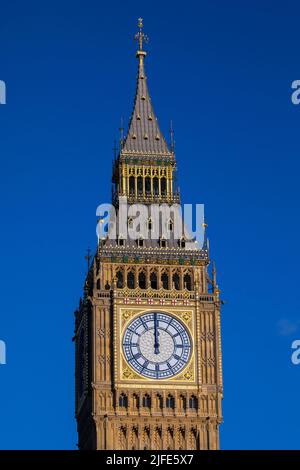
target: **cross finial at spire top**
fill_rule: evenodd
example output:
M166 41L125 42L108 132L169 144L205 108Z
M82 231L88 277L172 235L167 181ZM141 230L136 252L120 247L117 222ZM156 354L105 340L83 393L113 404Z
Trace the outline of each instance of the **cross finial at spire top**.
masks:
M144 19L140 18L138 20L138 26L139 30L138 32L135 36L135 40L139 42L138 43L139 48L137 52L137 57L141 57L140 58L146 55L146 53L143 49L143 42L146 43L148 43L149 39L147 35L143 32L143 20Z

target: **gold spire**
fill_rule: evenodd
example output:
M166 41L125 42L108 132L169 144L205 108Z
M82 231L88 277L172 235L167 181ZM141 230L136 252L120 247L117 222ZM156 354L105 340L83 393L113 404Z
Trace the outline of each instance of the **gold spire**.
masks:
M135 35L135 39L138 43L138 46L139 48L136 54L137 57L139 57L141 62L143 61L143 57L146 56L146 51L143 50L143 42L148 43L149 39L147 35L143 32L143 20L144 19L140 18L138 20L138 26L139 30L137 34Z

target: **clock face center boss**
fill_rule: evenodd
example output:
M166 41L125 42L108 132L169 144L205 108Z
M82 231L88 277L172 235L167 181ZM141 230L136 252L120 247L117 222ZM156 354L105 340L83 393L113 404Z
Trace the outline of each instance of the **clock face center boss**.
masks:
M159 312L147 312L136 317L127 327L124 333L122 344L124 356L131 367L142 376L155 379L164 379L175 376L185 368L189 361L191 354L191 341L190 336L185 326L176 318L170 314Z

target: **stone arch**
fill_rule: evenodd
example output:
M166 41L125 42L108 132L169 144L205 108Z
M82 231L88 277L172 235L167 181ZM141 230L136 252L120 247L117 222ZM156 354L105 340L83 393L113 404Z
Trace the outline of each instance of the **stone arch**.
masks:
M133 270L129 270L127 274L127 287L130 289L134 289L135 287L135 276Z
M183 279L184 283L184 288L189 291L193 290L192 289L192 278L190 274L191 273L186 272L184 275Z
M153 191L154 195L158 195L159 193L159 181L158 177L155 176L153 179Z
M147 285L147 278L146 274L144 270L141 270L138 275L138 283L140 288L142 289L146 289Z
M155 408L158 410L162 410L163 408L163 398L161 394L157 393L155 397Z
M198 408L198 400L196 396L195 395L191 395L189 399L189 407L190 409L197 410Z
M144 408L146 408L150 409L151 407L151 399L150 395L146 393L143 397L142 402Z
M151 178L148 176L146 176L145 179L145 191L146 195L150 195L151 193Z
M143 194L143 178L142 176L138 176L137 179L137 191L139 195Z
M166 177L162 177L161 180L161 193L162 195L166 195L167 193L167 181Z
M153 270L150 274L150 284L151 288L156 290L157 288L158 290L158 284L157 273Z
M135 193L135 178L134 176L130 176L129 179L129 191L130 195L134 195Z
M134 393L132 397L132 402L133 410L136 411L139 409L139 398L138 394Z
M123 270L119 268L117 271L116 276L116 282L117 288L121 288L120 289L124 288L124 275Z
M180 277L178 272L176 271L175 271L172 276L172 279L173 289L178 290L180 290Z
M119 396L119 406L120 408L124 408L126 409L128 405L128 398L126 394L125 393L121 393Z
M174 409L175 407L175 400L173 395L172 394L168 394L167 398L166 399L166 408L170 409Z

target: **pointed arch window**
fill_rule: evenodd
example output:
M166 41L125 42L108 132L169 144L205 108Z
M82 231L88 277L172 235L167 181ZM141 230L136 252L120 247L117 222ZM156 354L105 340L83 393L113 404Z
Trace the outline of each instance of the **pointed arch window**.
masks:
M124 239L122 237L118 237L117 241L118 245L118 246L123 247L124 245Z
M145 179L145 191L147 195L150 195L151 193L151 178L147 176Z
M192 284L191 277L187 272L184 276L184 286L186 290L191 291L192 289Z
M186 241L184 237L182 237L179 242L180 248L185 248L186 246Z
M139 195L141 195L143 192L143 180L142 176L138 176L137 181L137 190Z
M124 286L124 279L123 272L120 270L119 270L116 275L117 281L117 288L118 288L122 289Z
M127 287L130 289L134 289L135 287L135 277L133 272L131 271L129 271L127 275Z
M171 218L168 222L168 229L171 233L173 231L174 225L173 221Z
M173 409L174 409L175 405L175 401L173 396L170 394L169 394L166 400L166 408Z
M163 273L161 276L161 281L163 289L168 290L169 288L169 278L167 273Z
M167 178L163 177L161 179L161 193L162 195L166 195L167 194L167 190L166 179Z
M135 191L135 178L134 176L130 176L129 179L129 191L130 195L134 195Z
M180 278L178 274L179 273L174 273L173 276L173 288L176 290L180 290Z
M142 248L144 245L144 240L141 236L137 241L138 247Z
M157 177L154 177L153 180L153 190L155 196L156 194L156 197L159 193L159 181Z
M127 408L127 406L128 402L127 397L126 395L122 393L119 397L119 407L122 408Z
M151 399L150 395L146 394L143 397L143 407L146 408L150 409L151 407Z
M189 408L192 409L197 409L198 407L198 402L197 398L193 395L192 395L189 400Z
M139 273L139 278L138 276L139 282L139 287L142 289L146 289L146 276L144 272L143 271Z
M152 289L156 289L158 288L157 281L157 276L155 272L152 272L150 276L150 281L151 287Z
M160 240L160 247L162 248L166 248L167 246L167 242L165 238L163 237L161 237Z

